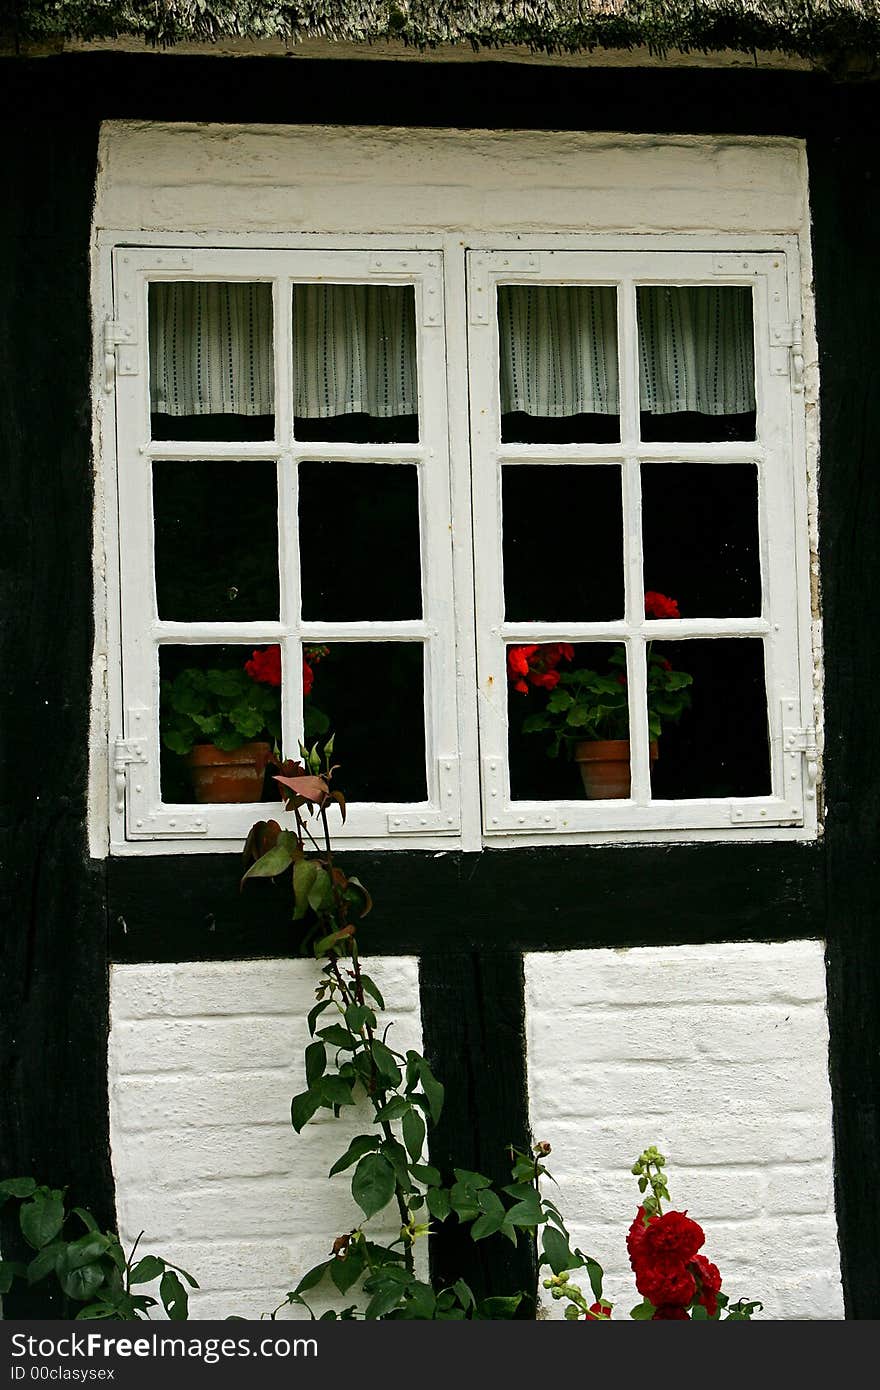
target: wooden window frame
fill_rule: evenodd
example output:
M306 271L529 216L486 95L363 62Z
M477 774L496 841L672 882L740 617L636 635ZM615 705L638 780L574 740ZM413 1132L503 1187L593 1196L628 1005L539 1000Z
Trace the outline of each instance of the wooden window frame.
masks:
M397 236L263 237L230 235L188 243L169 234L140 235L135 246L110 233L100 235L96 279L96 435L102 461L109 732L105 829L112 854L238 851L249 825L272 808L264 804L223 807L163 806L158 795L158 679L155 647L160 641L280 643L289 666L300 641L399 638L425 642L427 801L416 804L354 804L340 838L353 848L460 850L537 845L815 838L818 826L820 687L810 595L810 527L801 346L801 284L798 240L792 236ZM536 447L498 444L497 334L488 308L498 283L594 283L604 265L604 283L746 283L754 288L758 417L773 421L755 444L678 447L620 441L630 516L638 514L635 486L641 460L717 456L754 461L762 471L760 532L764 605L760 620L651 622L651 637L753 635L765 642L773 794L769 797L653 803L646 799L647 724L631 709L635 797L615 804L510 802L506 765L506 641L624 639L636 677L644 645L634 604L640 581L638 548L629 534L625 549L627 608L624 624L505 625L500 597L499 456L536 457ZM419 445L331 445L334 460L409 461L419 466L423 556L423 619L408 624L301 624L296 616L294 571L279 535L283 617L277 623L160 624L155 609L149 472L153 458L273 458L286 485L279 492L280 534L297 511L290 481L300 459L331 456L318 442L290 445L289 354L285 315L275 305L276 441L246 445L150 443L146 320L148 280L160 278L267 280L279 285L315 279L415 285L422 429ZM622 387L632 392L637 370L630 312L618 295ZM290 748L300 716L298 683L291 683L285 714L284 743ZM607 461L613 452L603 445L541 447L540 457L597 452ZM766 460L782 461L768 483Z

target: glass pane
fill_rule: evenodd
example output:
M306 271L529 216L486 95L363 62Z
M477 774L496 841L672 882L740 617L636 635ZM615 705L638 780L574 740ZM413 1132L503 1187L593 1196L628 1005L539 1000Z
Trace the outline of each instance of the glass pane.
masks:
M276 465L272 462L202 462L160 461L153 464L153 496L156 588L159 618L177 621L245 621L279 618Z
M508 733L511 800L550 800L617 799L630 795L628 687L625 647L620 643L553 643L508 645Z
M281 682L282 676L279 646L226 645L164 646L159 648L161 777L162 799L166 802L248 802L276 798L275 785L267 777L266 762L280 738Z
M301 563L302 615L307 620L333 621L419 619L422 615L418 469L415 465L386 465L328 461L306 462L299 464L299 528Z
M370 443L411 442L418 440L418 385L414 287L410 285L359 285L297 284L293 292L294 431L297 438Z
M694 441L753 440L755 436L754 344L751 288L730 286L640 286L637 291L640 373L641 434L644 441Z
M642 466L642 501L645 589L676 595L682 617L718 617L759 616L762 611L758 514L758 482L756 466L747 464L657 463Z
M534 443L608 442L619 441L619 408L616 289L600 286L504 285L498 287L498 316L500 367L501 436L503 442Z
M669 662L672 673L685 672L693 678L690 686L669 690L668 671L655 669L654 696L650 702L659 725L659 756L652 770L652 794L657 799L708 798L767 795L771 792L768 722L763 643L760 639L715 638L651 644L655 663ZM682 690L690 702L680 711Z
M149 285L150 402L152 438L164 440L225 441L266 440L274 437L274 374L272 288L268 283L154 282Z
M624 609L622 497L620 468L615 466L553 465L506 465L502 470L503 540L505 615L509 621L576 621L609 620L622 617Z
M307 740L332 732L335 736L332 761L340 767L333 784L345 794L347 801L418 802L427 798L424 715L424 651L422 642L337 642L307 651L307 664L314 672L313 683L305 673Z

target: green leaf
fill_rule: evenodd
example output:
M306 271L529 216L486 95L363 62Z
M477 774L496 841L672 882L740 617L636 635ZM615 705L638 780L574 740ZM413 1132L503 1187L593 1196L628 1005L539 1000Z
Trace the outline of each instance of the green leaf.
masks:
M307 1016L307 1020L310 1036L314 1036L317 1019L331 1004L333 1000L327 999L315 1005L309 1012Z
M491 1179L479 1173L458 1168L454 1168L454 1173L458 1182L476 1191L491 1187Z
M294 1130L299 1133L320 1107L323 1103L320 1094L315 1087L307 1091L294 1096L291 1103L291 1120Z
M340 1293L344 1295L357 1281L363 1273L366 1263L366 1256L362 1241L350 1245L344 1257L336 1257L330 1263L330 1275L331 1279Z
M352 1093L351 1084L340 1076L326 1075L320 1079L315 1089L319 1092L321 1106L329 1108L354 1104Z
M108 1237L99 1232L89 1232L83 1236L67 1244L64 1264L66 1269L73 1270L89 1264L98 1259L105 1253L110 1242Z
M450 1195L447 1189L440 1187L430 1187L426 1193L426 1203L431 1216L440 1221L446 1220L450 1213L451 1208Z
M597 1301L602 1298L603 1286L603 1269L595 1260L589 1257L583 1257L586 1266L591 1287L594 1297Z
M403 1118L402 1129L403 1140L411 1160L416 1164L421 1155L426 1135L426 1128L425 1123L421 1115L416 1109L409 1107Z
M293 1292L288 1294L288 1300L298 1299L301 1294L317 1286L323 1279L326 1273L332 1264L334 1260L327 1260L308 1271L302 1278Z
M285 871L293 860L298 848L298 843L295 835L288 831L282 831L275 845L253 864L249 868L243 876L242 881L252 878L273 877Z
M382 1011L385 1007L383 996L371 978L365 974L361 974L360 981L364 992L372 998Z
M427 1062L422 1057L419 1067L419 1075L422 1088L428 1103L432 1122L436 1125L439 1120L442 1109L444 1097L444 1087L433 1075Z
M470 1231L472 1239L476 1242L493 1234L500 1230L505 1220L503 1209L500 1213L493 1212L489 1213L484 1213L475 1220L471 1226Z
M410 1165L410 1171L413 1177L419 1182L427 1186L438 1187L442 1186L442 1176L439 1170L431 1165L414 1163Z
M401 1084L402 1075L392 1050L379 1040L374 1040L371 1046L372 1057L379 1075L386 1084L392 1088L396 1088Z
M6 1261L0 1260L0 1294L8 1293L16 1277L26 1277L26 1268L22 1263L15 1261Z
M398 1141L392 1138L383 1141L380 1151L391 1163L395 1171L395 1178L397 1187L408 1194L412 1189L406 1151Z
M343 1171L366 1153L378 1149L380 1140L378 1135L361 1135L354 1138L346 1151L333 1165L329 1171L328 1176L332 1176L339 1172Z
M470 1288L464 1280L459 1279L453 1286L453 1291L459 1302L466 1309L469 1307L474 1306L476 1301Z
M375 1153L368 1153L360 1160L353 1176L351 1188L353 1197L368 1218L374 1215L385 1207L391 1199L395 1190L395 1177L393 1167L382 1155Z
M188 1296L186 1290L177 1275L172 1270L166 1270L160 1282L160 1297L169 1320L188 1320Z
M536 1227L547 1220L537 1194L533 1193L532 1199L518 1202L507 1212L507 1219L511 1225L522 1228Z
M542 1255L540 1264L547 1264L555 1276L567 1271L580 1267L581 1263L580 1259L574 1255L570 1248L568 1239L561 1233L548 1225L544 1231L542 1237Z
M403 1297L403 1286L396 1282L383 1282L370 1300L365 1310L364 1316L366 1320L374 1320L383 1317L399 1305Z
M376 1112L376 1120L382 1122L389 1122L398 1120L412 1113L412 1105L403 1096L393 1096L391 1100Z
M318 1041L308 1045L305 1050L305 1069L307 1085L310 1090L324 1074L326 1067L326 1049L323 1042Z
M31 1176L0 1181L0 1195L22 1199L30 1197L36 1189L37 1184Z
M307 895L308 904L317 914L333 904L333 889L331 877L323 868L318 868Z
M700 1304L694 1304L691 1309L690 1316L692 1320L709 1320L709 1316L706 1308Z
M82 1302L88 1301L102 1284L104 1280L104 1271L99 1263L90 1263L70 1269L66 1267L63 1255L59 1260L57 1270L58 1279L63 1290L69 1297Z
M651 1320L656 1309L646 1298L645 1300L630 1311L630 1318L637 1320Z
M520 1293L509 1296L495 1296L484 1299L477 1306L474 1316L480 1320L508 1320L513 1319L524 1295Z
M38 1189L35 1195L20 1208L20 1227L25 1238L34 1249L39 1250L55 1238L60 1231L64 1220L63 1198L61 1192Z
M57 1240L42 1248L27 1267L27 1279L30 1286L39 1282L49 1274L54 1272L57 1260L66 1248L65 1242Z
M318 867L312 860L302 859L295 864L293 874L293 886L295 905L293 920L301 920L306 914L309 907L309 895L318 872Z
M318 1030L318 1036L331 1046L352 1051L358 1046L359 1039L353 1037L351 1033L340 1024L333 1024Z
M132 1268L129 1281L132 1285L150 1282L159 1277L165 1272L165 1262L161 1258L151 1255L145 1255Z
M365 1026L376 1027L376 1017L372 1009L365 1005L352 1004L345 1009L345 1019L347 1027L354 1033L360 1033Z
M80 1218L89 1231L96 1231L99 1229L96 1221L92 1214L86 1209L79 1207L72 1208L72 1213Z

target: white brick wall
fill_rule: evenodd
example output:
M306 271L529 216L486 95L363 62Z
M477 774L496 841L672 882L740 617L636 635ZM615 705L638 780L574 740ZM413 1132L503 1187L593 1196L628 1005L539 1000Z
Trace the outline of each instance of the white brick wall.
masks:
M686 1210L706 1230L705 1254L719 1266L728 1295L760 1298L770 1319L834 1319L843 1317L832 1183L831 1097L828 1078L823 949L818 942L752 943L532 954L526 960L529 1086L533 1135L552 1144L548 1166L561 1187L554 1195L577 1243L606 1269L606 1292L623 1318L638 1301L625 1249L625 1235L637 1207L638 1191L629 1167L644 1147L655 1143L668 1158L672 1206ZM562 1307L555 1303L548 1315L561 1317Z
M350 1192L351 1170L327 1180L327 1171L353 1135L368 1127L366 1111L337 1121L325 1110L297 1136L288 1119L291 1096L305 1087L302 1058L319 969L314 961L261 961L114 966L111 973L110 1094L111 1142L121 1240L128 1247L142 1229L141 1253L156 1252L189 1270L202 1286L190 1305L194 1318L257 1317L274 1309L307 1269L328 1256L333 1238L359 1220ZM377 960L374 970L394 1026L387 1040L400 1051L421 1044L417 961L407 958Z

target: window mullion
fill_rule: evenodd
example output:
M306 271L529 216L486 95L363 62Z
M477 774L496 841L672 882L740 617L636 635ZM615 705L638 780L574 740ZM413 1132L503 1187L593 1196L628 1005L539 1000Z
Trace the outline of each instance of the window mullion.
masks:
M622 468L625 619L629 631L641 630L644 622L644 600L640 462L637 456L640 438L639 421L639 364L635 285L631 279L623 279L618 292L621 443L626 455ZM649 742L647 716L647 677L646 644L640 635L627 642L630 751L632 779L632 800L643 806L650 800Z
M278 550L283 692L281 716L282 722L282 750L285 756L294 756L303 733L302 659L299 635L301 605L298 509L298 460L291 448L293 431L292 378L292 316L291 285L288 279L279 277L274 283L274 321L276 438L282 444L277 473L278 505Z

